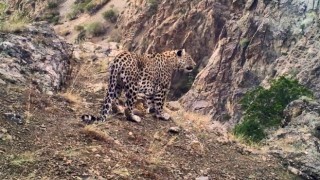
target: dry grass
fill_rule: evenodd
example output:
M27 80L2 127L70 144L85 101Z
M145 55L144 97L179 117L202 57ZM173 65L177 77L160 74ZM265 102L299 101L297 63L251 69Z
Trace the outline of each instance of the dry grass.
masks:
M20 12L15 12L15 13L6 18L6 20L2 22L0 22L0 31L8 33L14 33L23 31L30 22L30 20L27 15Z
M178 136L174 136L168 139L164 134L158 131L153 135L153 140L150 144L148 150L149 154L147 158L147 161L152 164L156 165L160 165L164 163L163 160L164 156L163 158L164 153L165 155L166 149L169 145L170 146L176 141L177 137Z
M5 22L3 26L0 26L0 31L7 33L12 33L19 32L23 31L26 27L26 23L21 21L19 22Z
M184 128L185 129L191 129L197 131L195 132L200 132L207 131L210 129L210 125L212 125L211 117L208 115L203 115L192 112L187 112L183 110L175 111L171 111L167 109L165 110L169 112L170 112L171 116L173 116L173 119L176 124Z
M15 157L13 157L13 158L10 162L11 165L17 166L21 166L26 163L30 163L35 161L35 155L31 152L25 152L25 153L18 155Z
M100 130L93 125L87 125L89 126L85 126L80 132L85 135L96 140L106 142L110 142L111 140L110 136L106 133Z
M31 80L29 84L28 94L27 109L24 114L25 114L26 123L29 123L32 116L33 116L31 112L31 101L32 87L33 89L32 85Z
M75 105L79 105L83 103L82 102L80 94L70 91L66 91L68 92L58 94L65 99L70 103Z

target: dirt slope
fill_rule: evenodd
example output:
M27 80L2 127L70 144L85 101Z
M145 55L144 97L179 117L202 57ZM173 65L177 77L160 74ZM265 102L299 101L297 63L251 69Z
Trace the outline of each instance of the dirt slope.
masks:
M101 83L105 81L106 72L105 65L108 59L98 59L93 62L79 61L78 71L74 71L74 80L64 94L52 95L41 95L29 87L20 87L14 86L6 87L0 86L0 114L11 112L16 112L25 116L26 124L22 125L17 125L13 122L8 121L4 116L0 116L0 179L193 179L204 175L212 179L290 179L295 178L282 168L279 162L266 155L258 155L244 149L232 141L218 141L221 136L200 123L201 116L182 114L178 112L172 113L176 117L174 122L160 121L146 116L140 124L126 121L120 116L116 116L107 122L86 126L79 121L79 115L85 112L98 113L105 92ZM168 133L169 127L180 125L183 129L177 134Z

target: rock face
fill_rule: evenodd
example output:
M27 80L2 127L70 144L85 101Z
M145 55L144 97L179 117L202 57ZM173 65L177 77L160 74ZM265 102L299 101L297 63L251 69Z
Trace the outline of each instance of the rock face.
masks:
M307 179L316 179L320 177L320 108L320 104L316 102L303 98L290 103L285 111L287 117L286 118L285 127L278 130L271 134L267 141L267 148L270 153L279 157L286 160L289 165L294 167L300 170L299 174Z
M165 0L160 2L148 3L150 1L140 0L131 4L123 14L119 21L119 29L122 29L124 38L122 42L127 49L141 53L161 52L167 50L185 48L188 53L192 55L193 59L201 66L205 65L219 39L219 36L226 19L229 15L227 13L228 6L223 6L219 3L215 3L212 1L207 1L203 0L199 1L175 1ZM186 92L188 87L182 87L188 84L193 84L188 82L189 77L186 75L181 73L177 73L173 81L172 86L171 97L180 95L181 93L174 91L179 87L181 91Z
M186 108L203 113L207 113L212 114L212 120L226 121L231 124L237 123L241 116L237 102L247 90L258 85L267 84L268 80L276 77L280 75L290 75L297 78L302 83L312 89L315 93L317 99L319 99L319 76L315 75L319 72L319 40L319 6L315 6L305 1L284 1L279 2L254 0L242 5L241 1L237 1L232 4L233 9L230 13L232 17L223 25L227 28L222 30L219 38L219 42L206 66L198 75L191 90L181 99ZM238 10L240 13L232 13Z
M238 0L232 1L212 0L188 1L174 1L165 0L157 4L142 0L133 2L127 9L120 19L119 26L126 38L122 41L128 49L143 52L162 51L168 49L185 48L199 64L199 73L191 89L181 100L185 108L205 114L212 114L212 119L234 124L238 122L241 116L237 102L247 90L261 84L267 83L269 79L286 74L292 75L316 92L316 97L319 98L319 48L319 0L304 1L306 0L273 1L252 0L248 1Z
M31 83L36 85L37 89L43 92L49 93L61 89L62 85L66 83L71 70L70 64L72 59L72 46L68 44L54 33L53 29L49 27L49 25L45 23L34 23L34 24L27 26L22 32L13 34L11 33L0 33L0 84L8 84L12 83L15 84L28 85Z
M297 78L299 82L311 89L314 93L317 102L320 97L320 23L320 0L291 0L281 1L259 0L243 0L225 1L221 0L177 1L164 0L159 3L150 3L144 0L139 0L132 3L121 17L118 25L123 31L124 38L123 42L128 49L143 53L145 52L162 51L168 49L185 48L199 64L199 72L189 92L180 99L181 104L188 110L211 115L212 119L222 122L230 127L239 122L242 115L238 102L247 90L259 85L268 86L268 81L282 75L287 75ZM278 155L290 161L293 167L297 168L303 173L311 177L320 177L319 170L319 145L318 131L315 122L319 121L317 111L308 111L304 109L301 114L288 121L288 125L282 130L287 138L283 140L275 134L271 137L270 144L278 140L285 145L297 144L284 142L289 139L298 140L300 149L295 152L284 149L278 151Z

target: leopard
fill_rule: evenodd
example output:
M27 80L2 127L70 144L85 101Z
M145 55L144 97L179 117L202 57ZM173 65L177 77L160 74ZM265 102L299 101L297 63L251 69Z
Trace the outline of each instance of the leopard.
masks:
M133 52L123 51L116 55L114 59L110 63L109 70L109 82L100 116L96 117L92 115L82 115L82 121L89 124L95 121L105 121L112 113L121 112L129 120L137 122L141 122L141 117L135 114L134 115L133 107L139 95L145 99L146 103L146 113L152 114L157 118L163 120L169 120L172 118L168 114L163 112L165 100L170 89L172 77L176 71L184 71L186 74L191 72L196 68L196 63L191 56L183 49L178 49L161 52L162 53L147 54L141 55ZM121 95L122 91L124 91L126 99L124 108L123 109L119 103L119 98Z

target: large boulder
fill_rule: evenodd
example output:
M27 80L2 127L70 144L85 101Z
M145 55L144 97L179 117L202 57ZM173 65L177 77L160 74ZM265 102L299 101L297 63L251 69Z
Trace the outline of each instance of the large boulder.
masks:
M28 85L31 83L37 87L41 92L51 93L57 90L60 90L67 80L71 70L71 63L73 51L72 46L56 35L52 28L46 23L38 22L27 26L19 32L13 33L4 33L0 32L0 83L5 85L10 83L15 84Z
M320 104L314 101L310 100L306 98L301 98L290 103L285 110L286 117L283 125L284 127L279 129L269 135L266 145L267 150L272 154L282 159L287 162L289 166L293 167L300 171L297 173L308 179L318 179L320 176L320 108Z

